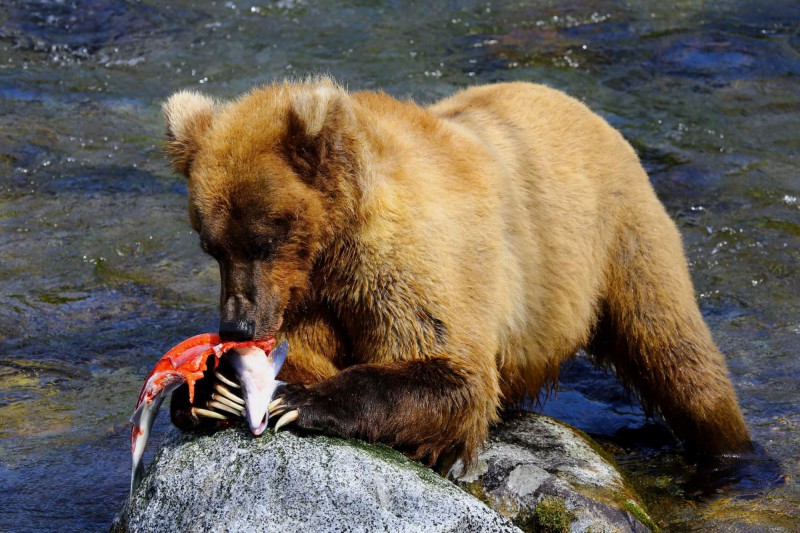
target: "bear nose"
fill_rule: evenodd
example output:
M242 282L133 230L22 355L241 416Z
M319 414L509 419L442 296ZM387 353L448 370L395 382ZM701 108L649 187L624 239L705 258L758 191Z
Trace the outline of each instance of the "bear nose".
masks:
M240 342L245 341L249 341L253 339L255 331L255 323L251 320L221 320L219 328L219 335L222 341L236 341Z

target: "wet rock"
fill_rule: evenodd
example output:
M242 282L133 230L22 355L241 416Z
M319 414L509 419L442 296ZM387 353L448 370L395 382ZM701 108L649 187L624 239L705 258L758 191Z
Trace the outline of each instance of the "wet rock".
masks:
M298 436L288 431L255 439L242 429L233 429L210 436L188 435L171 429L135 496L125 504L112 526L112 531L188 530L263 531L520 531L646 531L653 525L634 492L627 487L620 473L587 436L549 417L530 413L513 413L494 430L486 450L480 455L477 467L455 480L464 490L390 448L319 436Z
M481 499L524 530L531 531L646 531L653 525L634 492L627 487L619 471L592 440L576 430L549 417L527 413L516 413L508 416L504 422L493 431L487 448L480 456L476 468L456 479L463 488Z
M518 531L509 521L447 480L387 447L324 437L299 437L288 431L255 439L243 430L232 429L209 436L186 435L172 429L135 495L125 505L112 526L112 531L314 531L424 531L429 532Z

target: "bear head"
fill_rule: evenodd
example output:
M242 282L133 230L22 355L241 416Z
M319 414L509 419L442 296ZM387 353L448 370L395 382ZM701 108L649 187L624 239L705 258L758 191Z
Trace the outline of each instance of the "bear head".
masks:
M232 102L217 102L196 92L182 91L170 97L163 107L167 123L167 150L175 170L188 179L190 223L200 237L202 249L218 261L221 278L221 310L220 333L223 339L238 340L260 339L276 334L287 312L300 306L310 294L315 264L322 253L353 226L359 189L359 163L354 104L349 94L327 78L298 83L285 83L260 88Z

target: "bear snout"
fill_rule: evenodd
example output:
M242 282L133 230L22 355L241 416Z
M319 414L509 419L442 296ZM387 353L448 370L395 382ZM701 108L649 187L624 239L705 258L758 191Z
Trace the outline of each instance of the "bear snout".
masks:
M252 320L226 320L224 319L220 321L219 330L219 335L222 341L237 341L239 342L252 340L255 334L255 322Z

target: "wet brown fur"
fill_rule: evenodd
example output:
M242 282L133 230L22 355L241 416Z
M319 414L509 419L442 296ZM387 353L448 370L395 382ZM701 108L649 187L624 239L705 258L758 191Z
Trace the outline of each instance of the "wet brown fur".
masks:
M661 413L690 450L710 454L747 450L751 442L723 361L697 308L678 231L659 202L633 150L614 129L576 100L543 86L515 83L470 88L427 108L378 93L348 93L326 78L267 86L226 104L192 93L179 93L167 101L168 145L176 170L188 176L191 220L207 250L221 262L223 318L253 320L256 336L288 337L291 348L281 379L307 385L290 394L301 410L300 427L390 443L429 463L453 453L471 462L502 405L530 397L556 382L560 363L582 348L614 368L622 381L635 390L646 406Z

